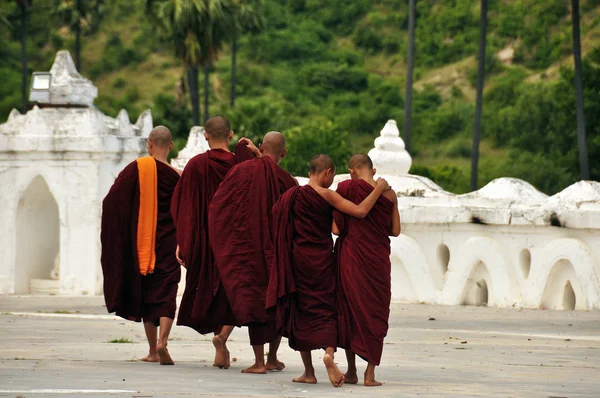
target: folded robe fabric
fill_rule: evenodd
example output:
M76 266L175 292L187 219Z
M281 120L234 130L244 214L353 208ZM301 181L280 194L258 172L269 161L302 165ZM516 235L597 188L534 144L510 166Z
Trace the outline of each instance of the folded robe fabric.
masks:
M180 277L180 268L173 254L176 247L175 234L175 226L170 214L170 203L179 175L174 169L167 165L150 158L146 162L153 164L157 179L153 189L156 200L156 208L153 246L155 266L153 272L143 276L141 272L137 245L139 226L141 192L139 167L137 161L132 162L120 173L103 202L101 233L101 242L102 246L101 261L104 279L104 295L108 312L115 312L119 316L133 321L157 322L161 316L174 318L177 287Z
M216 265L239 326L274 322L274 314L268 314L265 308L266 292L269 280L269 270L275 260L272 232L271 208L284 192L297 185L297 181L267 156L248 161L233 167L217 191L210 206L209 215L209 234Z
M267 308L276 307L276 319L279 332L289 340L290 347L299 351L305 351L337 346L336 293L337 274L331 234L332 208L326 200L310 186L306 185L286 192L273 208L274 228L274 237L277 256L276 267L272 267L269 287L267 293Z
M146 275L154 272L156 259L155 248L156 229L158 213L157 182L157 170L155 158L148 156L136 160L138 168L140 197L139 204L137 235L137 252L141 275Z
M359 219L334 211L334 218L341 234L336 242L336 253L338 265L338 324L340 336L339 346L350 349L365 360L376 365L380 364L384 339L387 333L390 309L391 293L390 233L393 208L394 204L382 194L365 219ZM337 191L340 195L356 204L360 203L373 191L373 187L364 180L347 180L339 184Z
M231 307L223 289L220 276L214 264L208 233L208 212L209 206L217 189L231 168L235 165L254 157L244 143L236 145L235 154L220 149L210 150L196 156L189 161L182 174L181 179L175 191L171 207L171 212L177 227L177 242L180 248L180 254L187 267L186 285L180 306L177 324L190 327L203 334L212 333L219 330L224 325L235 325L236 321L231 310Z

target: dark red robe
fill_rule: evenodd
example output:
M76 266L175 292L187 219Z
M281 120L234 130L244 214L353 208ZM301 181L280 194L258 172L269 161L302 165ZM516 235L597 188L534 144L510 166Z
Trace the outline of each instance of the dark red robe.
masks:
M140 195L139 179L137 162L133 161L120 173L103 202L101 233L102 252L101 261L104 278L104 295L108 312L115 312L118 316L138 322L143 321L158 324L160 317L175 318L177 289L180 278L180 266L175 258L176 240L175 226L171 217L170 210L171 199L180 174L167 165L156 160L158 212L155 245L156 258L154 272L145 276L141 276L137 256L137 230Z
M207 151L192 158L186 166L174 194L171 208L171 212L177 227L177 242L180 248L180 256L186 264L186 285L180 306L177 324L190 327L202 334L218 332L223 325L235 325L236 321L222 286L219 274L214 264L208 236L208 208L219 185L232 167L236 164L252 157L251 153L243 146L238 144L235 154L219 149Z
M273 209L275 236L275 243L277 251L277 267L272 268L267 300L268 308L277 306L277 323L279 331L288 338L290 347L299 351L304 351L337 346L336 287L337 277L331 232L332 216L332 208L327 201L310 186L306 185L286 192Z
M291 187L297 186L297 180L267 157L247 161L234 167L220 186L216 193L210 206L209 217L209 232L216 265L221 275L224 287L239 325L250 326L250 339L252 345L261 345L271 340L275 336L274 315L266 312L265 305L266 291L269 279L269 270L275 259L272 235L272 226L271 209L281 195Z
M338 321L340 336L340 347L347 348L372 364L380 365L384 339L387 333L390 310L391 290L390 234L394 203L382 195L367 216L361 220L334 211L334 218L340 231L340 236L336 242L336 252L339 270L338 289ZM339 184L337 191L341 196L359 205L372 191L373 187L364 180L348 180Z

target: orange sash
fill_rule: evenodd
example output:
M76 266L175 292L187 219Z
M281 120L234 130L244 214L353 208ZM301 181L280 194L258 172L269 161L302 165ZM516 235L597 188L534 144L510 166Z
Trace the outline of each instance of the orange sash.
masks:
M157 167L155 159L150 156L136 159L138 168L140 192L140 196L137 231L137 251L140 270L141 275L152 274L154 271L156 258L155 249L156 234L158 211L157 184Z

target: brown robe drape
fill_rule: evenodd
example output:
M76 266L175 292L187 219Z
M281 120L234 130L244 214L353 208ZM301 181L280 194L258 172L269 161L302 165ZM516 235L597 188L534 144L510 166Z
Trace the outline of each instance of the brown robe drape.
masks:
M168 165L156 161L157 175L157 184L158 212L155 247L156 261L153 273L142 276L138 264L136 247L138 214L140 195L137 163L133 161L120 173L103 202L101 233L102 252L101 261L104 278L104 294L108 312L115 312L118 316L138 322L143 321L158 324L160 317L175 318L177 288L180 277L180 268L175 258L176 238L175 227L169 210L173 193L180 175Z
M218 189L211 203L209 213L209 232L216 265L236 319L239 325L250 326L251 345L259 345L270 341L275 335L274 318L273 314L268 314L265 308L265 300L269 277L269 270L275 259L271 227L271 208L283 192L296 185L296 180L267 156L245 162L233 168Z
M367 216L361 220L334 211L334 218L340 231L340 236L336 242L336 253L339 269L338 278L338 321L340 336L339 347L347 348L374 365L380 365L384 339L387 333L390 310L391 292L390 231L394 204L382 194ZM357 204L361 203L372 191L373 187L364 180L348 180L339 184L337 192L347 199Z

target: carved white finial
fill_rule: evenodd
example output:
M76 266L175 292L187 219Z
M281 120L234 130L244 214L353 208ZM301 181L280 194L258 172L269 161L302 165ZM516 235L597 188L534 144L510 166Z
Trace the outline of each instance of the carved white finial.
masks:
M98 94L98 91L91 81L80 75L76 68L69 52L62 50L57 53L53 64L51 68L50 97L49 103L57 105L75 105L92 106L94 101Z
M147 138L153 128L153 120L151 110L147 109L140 114L135 124L135 128L137 129L137 135L138 135L144 138Z
M194 126L191 130L185 148L179 152L177 158L172 159L171 162L172 166L182 170L189 161L190 159L199 154L208 151L210 148L204 136L205 128L198 126Z
M375 148L371 150L368 154L371 158L378 174L389 175L398 175L407 174L412 164L412 159L405 149L405 145L400 135L397 125L395 120L389 120L381 131L380 136L375 139Z

